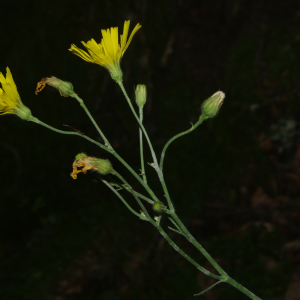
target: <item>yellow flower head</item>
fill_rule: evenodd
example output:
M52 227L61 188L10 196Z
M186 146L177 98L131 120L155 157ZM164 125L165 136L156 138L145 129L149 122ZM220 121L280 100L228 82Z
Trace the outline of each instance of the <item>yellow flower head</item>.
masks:
M142 26L138 23L133 30L128 40L127 40L130 22L129 20L124 22L123 34L120 37L120 43L119 45L118 32L118 27L113 27L109 29L105 30L101 30L103 38L102 37L101 43L97 44L95 40L92 39L86 43L82 41L82 43L88 51L89 53L83 50L72 44L69 50L76 55L77 55L88 62L98 64L108 69L111 74L112 78L118 81L122 81L122 73L120 67L120 61L129 45L133 37L136 32Z
M0 71L0 82L2 85L2 90L0 87L0 114L15 114L22 118L22 119L29 120L32 118L31 111L25 106L23 104L18 93L17 88L14 81L11 73L9 68L7 66L6 71L7 71L6 75L6 79L4 76Z

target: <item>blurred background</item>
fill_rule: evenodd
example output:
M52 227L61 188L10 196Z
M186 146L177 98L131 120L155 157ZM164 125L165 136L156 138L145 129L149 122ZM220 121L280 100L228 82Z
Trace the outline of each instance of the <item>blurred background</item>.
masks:
M86 62L68 51L72 42L83 49L80 42L93 38L100 43L102 29L117 26L122 31L124 20L131 20L130 32L137 23L141 24L122 60L125 87L133 100L135 84L147 84L148 99L145 109L145 125L158 155L169 138L187 129L199 119L201 103L219 89L227 95L218 117L204 122L197 130L173 143L166 153L164 174L178 214L196 238L231 276L264 300L300 300L300 81L300 2L295 0L252 1L230 0L201 1L193 0L165 0L161 1L139 0L112 0L12 1L1 4L1 27L0 71L4 73L6 66L10 67L23 102L37 118L61 130L72 130L62 125L69 125L100 141L96 131L75 99L61 97L56 89L47 86L37 97L34 93L37 82L46 77L54 76L72 82L76 93L81 97L116 150L135 170L139 170L138 127L119 88L111 79L106 69ZM52 300L189 299L214 282L199 272L172 249L152 226L134 217L111 191L98 180L94 173L80 175L76 181L69 176L75 155L80 152L111 160L115 168L137 189L142 192L135 180L113 157L79 137L63 136L11 115L0 116L0 199L1 241L0 298L8 300L43 299ZM223 284L205 294L202 299L249 299L229 285ZM214 268L182 237L169 231L170 236L191 256L209 270ZM163 200L163 192L152 168L147 165L148 181L158 196ZM148 149L145 153L147 163L152 161ZM135 200L121 192L134 207Z

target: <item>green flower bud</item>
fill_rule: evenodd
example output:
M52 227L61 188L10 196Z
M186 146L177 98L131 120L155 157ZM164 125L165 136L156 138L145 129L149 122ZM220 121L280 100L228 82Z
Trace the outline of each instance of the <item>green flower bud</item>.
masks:
M71 175L75 180L77 178L77 174L81 172L85 174L88 170L95 171L102 175L107 175L105 174L113 173L113 169L112 165L109 160L105 159L102 159L94 157L90 157L88 156L84 153L80 153L76 155L75 160L73 164L73 171ZM78 171L78 168L82 168L80 169Z
M217 91L219 92L214 93L211 97L204 102L201 109L202 109L202 113L206 118L210 118L216 116L220 108L223 103L225 96L225 94L221 91Z
M163 213L165 211L166 207L163 203L159 201L160 202L155 202L152 208L153 208L154 212L158 213L159 214Z
M141 108L145 105L146 101L147 94L146 87L145 85L138 84L135 91L136 101L137 105Z
M41 91L45 86L47 84L54 87L54 88L58 89L61 95L62 96L67 97L75 95L75 93L73 89L73 85L69 82L63 81L57 78L52 76L51 78L43 78L39 83L38 81L37 87L35 93L37 96L37 93Z

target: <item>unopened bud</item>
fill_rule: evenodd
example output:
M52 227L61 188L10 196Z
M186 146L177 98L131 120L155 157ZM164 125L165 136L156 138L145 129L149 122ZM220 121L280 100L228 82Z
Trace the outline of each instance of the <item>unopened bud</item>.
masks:
M136 101L137 105L141 108L145 105L147 96L146 86L144 85L138 84L135 91Z
M202 113L206 118L210 118L216 116L220 108L223 103L225 96L225 94L221 91L217 91L219 92L214 93L211 97L204 102L201 109L202 109Z
M112 165L109 160L105 159L101 159L94 157L90 157L88 156L84 153L80 153L76 155L75 160L73 164L73 172L70 174L73 179L77 179L77 174L81 172L85 174L88 170L95 171L102 175L105 175L113 172L113 168ZM78 168L82 168L79 171Z
M159 214L163 213L165 211L166 207L162 202L158 201L159 202L155 202L152 208L153 208L154 212L158 213Z
M50 78L44 78L39 82L37 83L37 87L35 92L36 96L45 86L47 84L59 90L61 96L68 97L68 96L72 96L75 94L72 83L64 81L61 80L53 76Z

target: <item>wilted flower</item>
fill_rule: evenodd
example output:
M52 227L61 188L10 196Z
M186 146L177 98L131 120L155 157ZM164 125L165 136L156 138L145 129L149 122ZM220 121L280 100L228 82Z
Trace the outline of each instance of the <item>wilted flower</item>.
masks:
M109 160L105 159L101 159L94 157L90 157L85 154L85 153L81 153L77 155L76 154L75 160L73 164L73 172L70 174L73 179L77 179L77 174L81 172L85 174L88 170L95 171L96 171L102 175L105 175L113 172L112 164L111 164ZM78 168L82 168L80 170L76 169Z
M108 69L113 79L117 81L122 81L122 72L120 68L120 61L129 45L136 31L142 26L138 23L133 30L128 40L127 40L130 22L129 20L124 22L123 35L120 35L120 43L119 45L118 32L118 27L113 27L109 29L105 30L101 30L103 38L99 44L93 39L92 39L86 43L82 41L82 43L88 51L89 53L77 47L76 45L72 44L69 50L70 51L88 62L98 64Z
M25 120L31 120L33 117L29 108L24 105L21 100L11 73L9 68L7 66L6 71L7 71L6 75L6 79L2 73L0 73L0 81L2 85L2 90L0 87L0 114L14 114Z
M63 96L65 97L72 96L76 93L73 90L73 85L69 82L63 81L53 76L50 78L43 78L39 83L38 81L36 89L35 93L37 95L45 86L47 84L54 87L54 88L58 89L62 97Z

